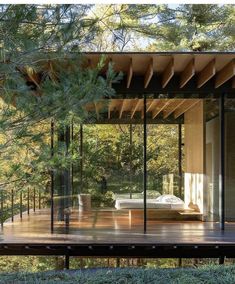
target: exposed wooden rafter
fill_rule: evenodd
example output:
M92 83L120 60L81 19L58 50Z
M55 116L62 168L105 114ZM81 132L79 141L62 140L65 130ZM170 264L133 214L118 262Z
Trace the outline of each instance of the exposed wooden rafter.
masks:
M111 100L108 105L108 119L112 118L111 117L111 112L113 108L114 104L114 100Z
M122 115L123 112L126 104L126 100L125 99L123 100L122 101L119 114L119 119L121 119Z
M208 81L216 74L215 61L215 57L213 60L208 63L198 75L197 83L197 87L199 88L201 87Z
M173 76L174 74L174 58L171 58L171 59L163 73L162 78L162 87L165 88Z
M216 77L215 88L217 88L224 84L226 82L234 76L235 76L235 59L234 59L228 63L223 69L218 72Z
M97 120L99 120L99 110L98 103L96 102L94 102L95 110L96 112Z
M175 120L177 118L190 109L197 104L200 100L192 99L194 100L187 101L189 100L185 100L184 104L181 105L181 108L179 108L175 111L174 116Z
M141 103L142 99L137 99L133 101L136 101L131 113L131 120L135 114L136 111L139 107Z
M144 83L144 88L147 88L151 79L153 75L153 58L151 57L150 61L145 74Z
M185 99L181 100L176 100L178 99L174 100L173 99L172 105L173 103L173 107L169 108L169 109L164 111L163 114L163 118L165 119L175 111L186 101Z
M181 74L180 79L180 88L183 88L187 83L195 74L195 59L193 58L187 65L184 70Z
M157 100L155 99L151 99L153 100L149 100L148 99L147 104L146 112L149 112L152 107L157 104Z
M154 110L152 112L152 119L156 118L157 116L158 115L159 115L162 110L163 112L164 107L165 108L168 104L169 106L170 100L164 100L166 101L161 101L161 105Z
M133 69L132 58L131 58L128 71L127 74L127 88L131 87L130 86L133 75Z

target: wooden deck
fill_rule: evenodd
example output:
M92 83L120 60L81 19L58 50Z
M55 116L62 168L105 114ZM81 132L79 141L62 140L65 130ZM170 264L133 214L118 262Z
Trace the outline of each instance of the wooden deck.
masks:
M196 252L198 248L210 248L213 256L217 249L227 248L227 252L235 256L235 223L227 223L225 232L221 232L219 224L211 222L191 221L178 222L174 221L170 222L152 220L148 221L147 234L143 234L143 221L142 217L130 219L128 212L122 212L113 210L105 211L94 211L83 213L73 212L69 228L67 232L63 222L55 224L54 234L50 233L50 215L48 209L42 209L35 212L30 211L30 215L24 213L21 221L20 216L15 216L13 224L11 221L6 222L0 232L0 254L65 254L71 252L71 255L88 255L89 250L91 255L99 255L106 256L109 252L105 252L104 245L109 250L116 246L119 247L119 255L130 254L132 249L134 255L142 255L143 251L135 252L135 248L157 247L161 248L163 257L170 256L167 252L166 246L171 249L174 256L177 251L182 254L187 253L181 249L186 246ZM103 246L103 250L96 253L92 248ZM193 254L188 253L186 258ZM148 251L148 256L153 255ZM162 253L158 252L158 258ZM54 250L50 249L54 246ZM121 251L120 247L124 248ZM62 247L65 250L61 251ZM81 250L86 248L86 251Z
M17 242L28 243L35 242L46 243L69 243L73 242L80 243L155 243L212 243L218 242L223 243L235 243L235 223L227 223L225 233L220 231L219 224L212 222L190 221L179 222L175 221L158 221L154 220L148 221L147 230L147 234L143 234L143 220L141 217L129 219L128 211L117 211L113 210L101 211L94 211L83 213L73 212L68 230L64 227L64 222L55 222L55 227L53 235L50 231L50 215L48 209L42 209L35 212L31 211L29 216L24 212L22 221L18 215L14 217L14 222L9 221L5 223L3 229L0 230L0 243L10 242L11 243Z

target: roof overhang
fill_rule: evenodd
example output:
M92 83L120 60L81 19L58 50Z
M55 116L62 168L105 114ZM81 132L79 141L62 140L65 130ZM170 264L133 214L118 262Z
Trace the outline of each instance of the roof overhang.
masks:
M230 96L234 94L235 82L235 52L161 52L157 53L84 53L90 68L94 67L98 64L100 57L105 55L106 61L106 68L111 61L115 71L123 73L123 78L120 83L113 84L113 87L116 91L117 97L124 98L141 98L143 94L147 94L153 98L164 97L168 98L172 97L185 98L189 97L202 98L210 96L215 97L223 93L225 93ZM104 66L103 72L106 72Z

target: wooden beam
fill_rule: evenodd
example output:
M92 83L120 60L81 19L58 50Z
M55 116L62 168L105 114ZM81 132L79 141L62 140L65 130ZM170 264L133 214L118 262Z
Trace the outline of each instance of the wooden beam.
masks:
M147 88L150 81L153 75L153 58L151 58L151 59L148 66L145 74L144 83L144 88Z
M136 111L140 105L141 101L141 99L137 99L136 102L136 103L133 110L132 109L131 118L132 119Z
M198 88L202 87L204 84L214 76L216 72L215 63L215 58L207 64L202 71L198 74L197 85Z
M223 69L218 72L216 77L215 88L217 88L224 84L226 82L230 79L235 75L235 59L234 59L228 63Z
M164 89L169 82L172 77L173 77L174 73L174 58L172 58L166 68L163 73L162 80L162 86Z
M234 76L232 84L232 88L235 88L235 78Z
M162 101L162 105L158 108L154 109L156 110L152 112L152 118L153 120L156 116L157 118L158 113L159 114L168 104L169 106L170 100L165 100L167 101Z
M183 88L187 83L195 74L195 59L193 58L187 65L184 70L181 74L180 79L180 88Z
M177 109L174 114L174 118L176 119L184 113L190 109L197 104L200 100L196 100L194 99L193 101L189 101L191 102L184 107ZM188 102L187 100L184 102Z
M131 58L129 67L127 75L127 88L131 87L130 86L133 75L133 69L132 58Z
M111 108L113 104L113 100L111 100L108 105L108 119L112 118L111 117Z
M97 119L98 121L99 119L99 114L98 103L96 102L94 102L95 108Z
M179 100L180 99L176 100L178 99L174 100L174 103L177 103L173 106L175 107L173 107L168 110L164 111L163 118L165 119L180 107L186 100L185 99ZM178 104L177 102L178 100Z
M146 112L150 111L150 110L154 104L157 104L157 100L155 99L154 99L149 103L147 103L147 107Z
M127 100L123 99L121 105L119 116L119 119L121 119L122 115L123 112L125 107L126 101Z

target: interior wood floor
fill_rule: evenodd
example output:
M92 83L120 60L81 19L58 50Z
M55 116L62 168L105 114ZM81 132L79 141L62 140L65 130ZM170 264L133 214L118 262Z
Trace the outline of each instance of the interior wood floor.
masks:
M9 221L4 223L4 227L0 229L0 244L7 243L68 243L82 243L80 244L92 243L103 244L108 243L129 244L133 243L138 244L179 243L185 244L202 243L226 243L228 244L235 243L235 223L227 223L225 231L221 233L219 223L212 222L190 221L164 221L150 220L147 224L147 234L143 232L143 217L130 218L128 211L106 210L93 210L89 212L83 212L73 211L70 220L69 228L65 228L64 222L55 222L54 233L50 233L50 213L49 209L42 209L35 212L31 210L29 216L25 211L21 220L19 215L14 217L14 222Z

